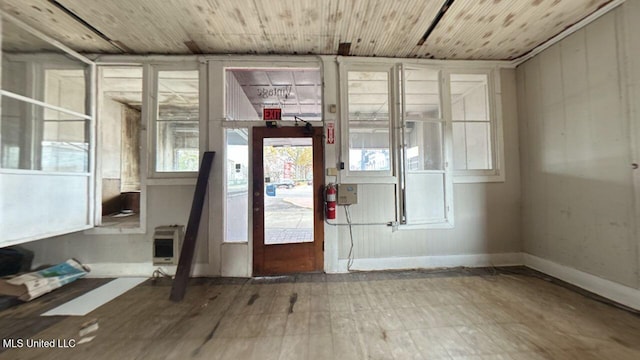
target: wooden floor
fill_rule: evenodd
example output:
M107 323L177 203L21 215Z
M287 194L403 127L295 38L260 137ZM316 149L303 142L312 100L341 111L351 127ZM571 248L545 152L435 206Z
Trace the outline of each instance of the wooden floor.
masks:
M458 270L453 271L360 273L334 276L322 274L264 279L195 279L189 287L184 301L177 304L168 301L170 281L146 282L84 317L61 317L54 320L37 316L35 309L46 304L25 304L29 312L17 307L0 312L3 337L26 337L36 339L79 340L78 332L82 324L96 318L100 326L91 342L64 349L5 349L0 354L1 359L325 359L640 359L640 316L600 302L523 270ZM33 333L28 335L28 326L19 331L11 324L31 324Z

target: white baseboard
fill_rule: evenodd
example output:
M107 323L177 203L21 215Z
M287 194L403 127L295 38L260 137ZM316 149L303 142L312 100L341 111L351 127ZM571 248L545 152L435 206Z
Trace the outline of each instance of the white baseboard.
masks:
M492 254L454 255L355 259L351 268L358 271L397 270L422 268L426 269L433 268L459 267L510 266L523 265L554 277L634 309L640 310L640 290L623 285L547 260L525 253L499 253ZM87 277L95 278L108 277L152 277L153 271L160 267L169 275L175 275L176 266L158 266L146 261L146 263L106 263L86 264L92 269ZM192 276L212 276L208 264L196 264L193 271ZM347 260L342 259L338 261L338 273L347 273Z
M145 262L143 263L104 263L86 264L91 270L87 275L88 278L100 278L123 277L152 277L153 272L160 267L165 273L172 276L176 273L177 265L154 265L150 262ZM192 276L196 277L209 275L208 264L196 264L192 272Z
M364 271L381 270L397 270L421 268L430 269L428 268L467 267L502 266L515 266L523 264L522 253L500 253L496 254L449 255L437 256L401 257L355 259L350 270ZM347 273L347 259L342 259L338 261L338 269L337 273Z
M584 289L621 304L640 311L640 289L633 288L583 272L579 270L555 263L551 261L540 258L536 256L523 253L524 265Z

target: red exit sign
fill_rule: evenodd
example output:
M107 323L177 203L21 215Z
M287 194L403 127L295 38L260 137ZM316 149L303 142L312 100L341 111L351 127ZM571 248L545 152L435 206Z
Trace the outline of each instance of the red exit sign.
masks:
M263 108L263 120L267 121L268 120L281 120L281 109L279 108Z

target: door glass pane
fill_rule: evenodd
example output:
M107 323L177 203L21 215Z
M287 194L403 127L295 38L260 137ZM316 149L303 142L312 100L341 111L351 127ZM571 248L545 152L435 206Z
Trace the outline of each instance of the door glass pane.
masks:
M263 148L263 173L265 178L264 225L264 243L267 245L293 243L313 242L314 237L313 228L314 223L313 212L313 154L311 138L265 138Z

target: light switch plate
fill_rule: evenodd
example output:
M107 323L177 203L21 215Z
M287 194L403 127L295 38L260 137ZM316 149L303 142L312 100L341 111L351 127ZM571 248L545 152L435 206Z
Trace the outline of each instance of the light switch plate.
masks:
M327 176L336 176L338 175L338 171L337 168L327 168L326 170Z

